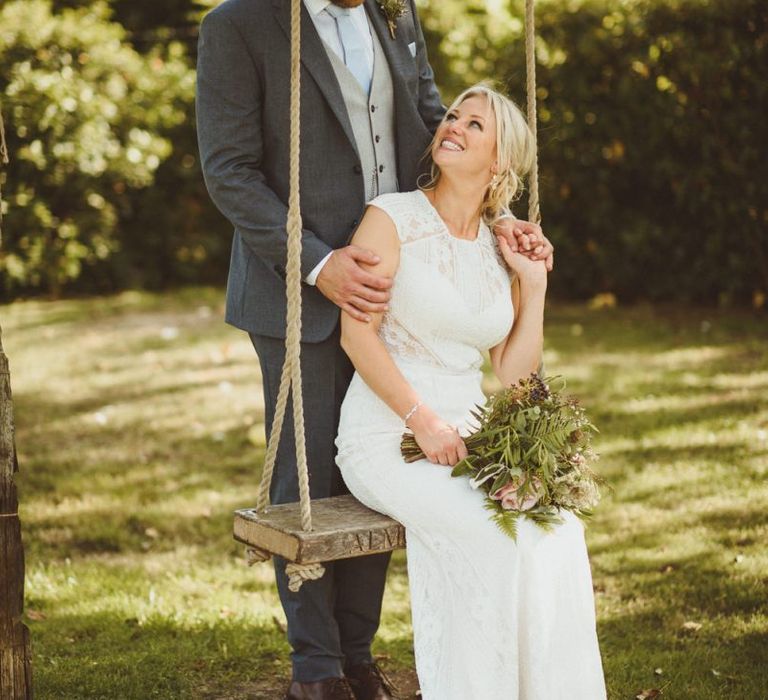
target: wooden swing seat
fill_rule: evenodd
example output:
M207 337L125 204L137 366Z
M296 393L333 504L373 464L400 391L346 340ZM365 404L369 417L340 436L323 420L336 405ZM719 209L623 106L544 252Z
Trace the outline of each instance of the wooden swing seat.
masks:
M297 564L312 564L390 551L405 547L405 529L401 524L387 516L367 508L351 495L312 500L312 531L307 532L302 529L299 503L270 505L259 512L254 509L242 509L235 512L234 525L234 538L247 545L282 557Z

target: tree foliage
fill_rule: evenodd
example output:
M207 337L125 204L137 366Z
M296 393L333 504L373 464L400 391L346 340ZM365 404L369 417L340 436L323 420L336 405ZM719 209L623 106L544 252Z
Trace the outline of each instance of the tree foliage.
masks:
M559 259L552 289L562 295L583 297L609 291L625 299L672 299L726 303L753 298L759 304L768 288L768 163L764 157L768 134L768 84L764 79L768 58L768 6L760 0L705 1L701 0L544 0L537 3L538 96L542 203L545 228L557 246ZM425 23L452 93L477 80L493 77L523 105L525 76L522 3L440 1L425 8Z
M545 230L557 247L559 261L549 289L557 296L583 298L609 291L623 300L679 300L728 303L763 300L768 293L768 165L762 156L768 139L768 84L763 77L768 60L768 5L759 0L537 0L538 95L542 208ZM96 290L132 285L154 288L184 282L222 282L227 272L229 227L207 198L197 158L193 108L194 27L203 11L221 0L51 0L12 0L0 5L0 76L13 160L7 179L8 215L5 250L0 255L1 292L56 291L64 288ZM432 62L445 102L472 83L489 78L524 103L523 0L417 0Z
M120 248L117 227L133 214L135 203L125 194L151 186L160 165L172 152L172 143L163 133L185 122L193 93L194 75L177 43L141 56L125 43L123 27L109 20L106 5L96 2L86 9L66 9L55 15L46 0L25 0L6 3L0 10L0 62L4 68L0 82L5 98L8 143L12 156L5 189L8 210L0 266L5 293L34 290L56 293L88 269L93 273Z

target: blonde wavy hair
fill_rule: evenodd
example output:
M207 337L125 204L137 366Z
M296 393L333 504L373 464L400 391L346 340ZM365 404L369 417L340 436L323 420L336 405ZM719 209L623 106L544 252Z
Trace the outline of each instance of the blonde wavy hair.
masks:
M453 110L470 97L481 96L486 98L495 117L496 125L496 148L498 167L496 184L489 183L484 196L481 213L484 222L490 226L499 219L512 213L510 207L511 203L520 197L524 188L523 178L530 171L536 155L533 135L522 112L512 100L486 83L480 83L467 89L460 94L449 107L447 114ZM419 187L424 190L433 189L437 184L441 176L440 168L431 160L431 153L437 137L435 136L425 154L425 158L429 158L431 165L429 180Z

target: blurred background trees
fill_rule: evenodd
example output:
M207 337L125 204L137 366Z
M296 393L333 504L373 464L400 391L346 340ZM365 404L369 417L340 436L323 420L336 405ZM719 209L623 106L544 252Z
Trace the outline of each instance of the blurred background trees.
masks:
M768 119L768 82L768 6L761 0L541 0L537 3L541 185L545 229L558 249L557 271L550 287L557 296L581 299L610 292L623 301L659 300L763 306L768 288ZM5 186L7 215L4 246L0 254L0 294L6 300L20 295L107 291L128 287L158 288L191 282L224 283L229 254L230 228L208 201L199 169L194 133L194 59L198 18L217 0L13 0L0 3L0 83L12 162ZM418 3L433 64L445 102L472 82L489 78L524 102L524 55L522 43L522 0L426 0Z

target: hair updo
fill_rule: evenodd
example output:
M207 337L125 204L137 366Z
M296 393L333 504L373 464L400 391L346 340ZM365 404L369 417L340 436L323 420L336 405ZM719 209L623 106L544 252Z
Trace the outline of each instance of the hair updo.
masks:
M460 94L449 107L448 114L470 97L481 96L485 97L495 117L496 125L496 148L498 167L496 181L492 186L490 179L484 195L481 212L484 222L490 226L500 218L510 214L510 204L520 197L524 188L523 177L530 171L536 155L533 135L522 112L512 100L500 92L485 84L479 84L469 88ZM438 182L441 174L439 167L432 161L429 179L421 188L426 189L433 189ZM435 136L426 154L431 159L432 148L437 137Z

